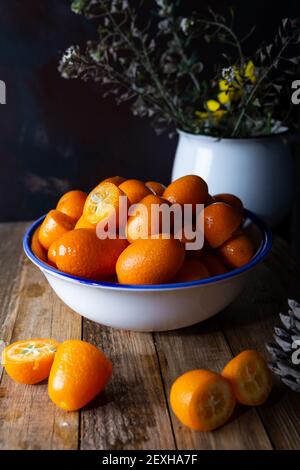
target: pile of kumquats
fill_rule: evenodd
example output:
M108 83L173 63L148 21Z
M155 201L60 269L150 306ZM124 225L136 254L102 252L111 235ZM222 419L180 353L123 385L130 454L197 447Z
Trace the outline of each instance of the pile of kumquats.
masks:
M43 338L16 342L6 347L2 354L2 362L9 376L17 382L24 384L36 384L48 378L48 393L51 400L58 406L66 411L74 411L83 407L92 400L104 389L112 374L112 362L96 346L80 340L69 340L59 343L52 339ZM272 384L271 375L264 359L257 351L248 350L243 352L228 362L220 374L207 370L199 369L186 372L175 380L170 390L170 402L173 412L183 424L194 430L201 431L211 431L221 426L231 417L237 403L250 406L257 406L265 402L271 392Z
M63 272L86 279L116 282L124 284L158 284L194 281L225 273L249 262L254 252L252 241L242 227L244 212L242 202L236 196L229 194L210 195L205 181L197 175L187 175L176 180L167 187L158 182L151 181L145 183L139 180L123 178L119 176L108 178L101 182L88 194L79 190L72 190L62 196L55 209L51 210L33 236L32 241L32 250L37 257ZM178 231L172 218L168 234L164 229L162 214L155 218L151 209L167 207L174 209L190 207L190 222L191 228L200 226L201 219L204 232L204 245L199 249L186 248L194 240L186 239L184 230ZM116 229L113 237L109 227L107 238L100 237L98 229L111 226ZM119 215L124 213L122 205L126 205L125 217ZM197 211L197 207L202 207L201 212Z

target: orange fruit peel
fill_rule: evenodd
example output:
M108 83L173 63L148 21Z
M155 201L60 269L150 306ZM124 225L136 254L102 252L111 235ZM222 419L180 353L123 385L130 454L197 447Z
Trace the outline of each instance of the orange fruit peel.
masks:
M129 179L120 184L119 188L122 190L127 197L130 204L134 204L139 203L142 199L148 195L153 194L152 192L142 181L134 179Z
M56 209L63 213L67 215L76 221L82 216L83 209L87 196L85 192L78 190L71 190L66 193L62 196L58 202Z
M204 237L210 248L216 248L220 246L231 237L241 224L243 219L243 212L226 203L220 202L216 202L205 207L204 212Z
M82 340L66 340L58 348L50 373L48 385L48 391L50 399L58 406L64 410L69 411L77 410L83 407L98 395L104 388L110 379L112 372L112 362L95 346Z
M164 191L163 196L165 198L172 204L176 203L181 205L188 204L192 204L195 209L196 204L204 204L207 199L208 195L208 187L205 181L200 177L196 175L188 175L177 179L170 184Z
M223 261L228 267L233 268L238 268L250 262L251 259L254 253L254 246L252 241L248 235L244 231L240 230L235 234L220 247L218 248L218 252Z
M102 183L105 182L109 182L114 184L118 186L125 181L125 178L121 176L113 176L115 177L110 177L105 179Z
M170 282L174 278L181 267L185 258L185 251L183 246L178 240L172 239L163 239L161 233L154 239L140 239L132 243L122 252L117 261L116 270L119 282L123 284L157 284Z
M39 240L39 232L40 228L36 229L32 237L31 244L31 248L33 252L41 261L46 262L47 262L47 253L43 246L41 244Z
M77 229L64 234L57 242L56 255L55 259L58 269L69 274L76 276L94 280L103 280L116 274L116 263L121 253L128 245L128 241L124 239L112 239L108 238L102 240L97 237L96 231L89 229Z
M57 210L51 210L47 215L42 223L40 227L39 234L39 240L42 246L48 251L52 243L64 234L69 231L73 229L75 225L75 220L63 213Z
M176 276L173 282L178 283L185 282L189 282L197 280L209 278L210 274L208 270L204 264L197 260L188 258L184 261L183 265Z
M163 184L155 181L149 181L145 183L145 186L152 191L154 195L161 196L162 196L166 188Z

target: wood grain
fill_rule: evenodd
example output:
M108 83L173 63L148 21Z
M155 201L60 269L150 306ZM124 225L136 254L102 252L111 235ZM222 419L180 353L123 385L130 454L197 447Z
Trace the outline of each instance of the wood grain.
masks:
M103 327L92 322L84 320L83 329L83 338L101 348L113 362L114 370L111 382L103 394L99 397L98 402L93 404L82 412L81 439L81 449L175 449L175 444L163 389L156 352L151 334L136 333Z
M221 331L218 323L214 318L205 322L186 329L171 332L155 334L156 343L167 394L168 395L173 381L181 374L188 370L201 368L213 370L219 372L227 361L231 359L232 355ZM190 430L180 424L172 413L172 419L178 449L271 449L272 447L261 421L255 409L247 409L237 408L234 418L220 429L210 433L198 433Z
M0 388L0 449L77 449L78 445L79 413L66 413L56 407L50 400L48 396L46 383L32 386L26 386L15 383L4 373L2 377ZM23 257L22 271L15 270L16 279L12 281L13 291L10 284L2 284L1 294L6 310L6 318L4 322L5 340L10 341L35 337L51 337L61 340L69 338L81 338L81 318L64 306L54 293L39 270L31 263ZM11 266L15 265L16 252L23 230L17 230L16 232L12 231L12 239L15 243L6 244L6 251L1 268L2 276L11 270ZM11 301L11 297L18 300Z
M272 340L274 324L279 324L279 312L286 307L286 300L288 295L300 301L300 274L299 263L291 255L285 242L277 238L271 254L263 265L259 266L255 273L251 282L240 297L220 315L221 324L226 337L234 354L238 354L241 350L249 348L258 350L267 357L265 344ZM273 392L271 397L266 404L258 409L274 447L278 449L300 449L300 397L275 380Z
M22 238L26 225L23 223L8 223L6 224L0 224L0 338L6 342L10 341L14 324L20 301L20 288L24 258L22 251Z

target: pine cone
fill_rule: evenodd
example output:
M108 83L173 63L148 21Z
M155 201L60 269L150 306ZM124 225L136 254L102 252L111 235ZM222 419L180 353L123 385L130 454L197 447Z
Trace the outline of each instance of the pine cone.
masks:
M268 351L272 357L272 361L269 362L269 367L274 373L280 377L281 381L294 391L300 392L300 303L290 299L288 301L289 308L286 314L281 313L279 314L283 327L274 327L275 332L274 337L276 344L273 343L266 345Z

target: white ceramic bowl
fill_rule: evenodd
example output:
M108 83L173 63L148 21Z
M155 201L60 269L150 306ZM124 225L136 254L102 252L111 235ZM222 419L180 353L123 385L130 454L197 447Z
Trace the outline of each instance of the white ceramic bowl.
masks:
M245 227L252 238L257 248L255 255L249 263L240 268L221 275L202 280L177 284L143 285L135 286L91 281L75 277L57 270L39 260L31 250L31 239L34 232L43 220L45 215L32 224L24 236L23 245L26 255L42 272L57 295L74 311L87 318L101 324L116 328L146 332L171 330L189 326L209 318L222 310L234 300L242 289L256 266L268 253L272 244L272 237L270 232L254 214L246 211Z

